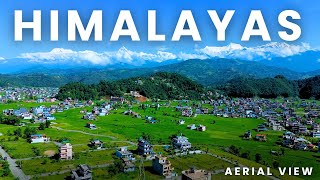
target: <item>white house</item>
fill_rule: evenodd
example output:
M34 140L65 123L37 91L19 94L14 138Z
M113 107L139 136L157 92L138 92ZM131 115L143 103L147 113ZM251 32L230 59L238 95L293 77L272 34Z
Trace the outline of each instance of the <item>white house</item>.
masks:
M30 136L31 140L31 143L41 143L48 142L50 141L50 137L49 139L45 134L34 134Z

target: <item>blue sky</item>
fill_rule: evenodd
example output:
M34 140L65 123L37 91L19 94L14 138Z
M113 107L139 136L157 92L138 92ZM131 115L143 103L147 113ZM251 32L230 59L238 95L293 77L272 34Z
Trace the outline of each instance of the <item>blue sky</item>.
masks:
M278 15L282 10L291 9L298 11L302 18L298 23L302 30L302 35L300 39L293 44L298 44L302 42L308 43L313 47L320 47L320 25L319 21L320 15L320 1L310 0L1 0L0 15L2 25L0 29L0 57L11 58L18 56L22 53L43 52L48 52L55 48L71 49L77 51L91 50L96 52L113 51L117 50L123 46L131 50L136 51L152 52L162 49L172 52L191 52L196 48L202 48L206 46L224 46L230 43L238 43L244 46L254 46L266 44L259 38L254 38L249 42L241 42L241 37L249 15L251 10L260 10L262 11L273 42L281 42L278 36L277 32L282 29L277 20ZM83 22L87 22L91 14L92 10L103 10L103 42L98 42L91 41L87 42L76 41L71 43L67 41L67 10L78 10ZM25 21L32 20L32 10L42 10L42 42L32 42L32 31L24 31L24 41L20 42L14 42L14 10L23 10ZM171 42L170 40L176 25L181 10L192 10L194 16L199 30L202 37L202 42L194 42L189 38L184 38L179 42ZM111 34L120 10L130 10L133 16L141 41L139 42L132 42L127 38L122 38L117 42L109 42ZM207 10L217 10L220 16L229 10L236 10L235 14L228 28L225 42L216 42L216 31L207 13ZM147 10L157 10L157 32L167 35L167 42L147 42ZM59 42L49 42L49 17L50 10L59 10Z

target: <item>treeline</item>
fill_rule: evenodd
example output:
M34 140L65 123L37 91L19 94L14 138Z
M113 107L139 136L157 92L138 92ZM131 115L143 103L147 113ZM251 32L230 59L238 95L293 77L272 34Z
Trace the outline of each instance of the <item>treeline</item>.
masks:
M275 98L279 96L288 97L297 96L298 94L297 88L297 84L293 81L288 80L283 76L280 76L280 75L273 78L258 79L252 78L242 78L234 79L230 81L226 84L222 86L218 87L218 89L225 93L227 96L234 97L254 97L256 96L264 98Z
M130 93L130 91L137 91L142 95L149 98L160 99L200 99L205 91L203 86L185 77L178 74L174 73L159 72L154 74L147 77L139 77L126 79L115 81L102 81L98 84L88 85L80 83L70 83L65 85L61 87L57 96L56 96L59 100L63 100L69 97L73 99L86 100L93 99L97 99L102 97L111 96L122 96L126 93Z
M232 97L254 97L256 96L264 98L275 98L280 96L287 97L299 97L303 99L308 99L312 98L316 99L320 99L320 76L310 78L296 81L292 81L287 79L282 75L278 75L277 77L271 78L258 79L252 78L242 78L234 79L223 85L216 88L221 91L226 95Z
M130 91L136 91L146 97L153 99L202 99L207 90L212 90L212 87L206 89L201 85L181 75L174 73L161 72L150 75L114 81L101 81L101 83L89 85L81 83L70 83L61 87L57 97L59 100L63 100L69 97L73 99L86 100L92 99L92 100L110 96L122 96L126 93L130 93ZM287 97L299 97L303 99L308 99L312 98L316 99L320 99L320 76L318 76L306 79L293 81L286 79L283 75L279 75L272 78L257 79L248 77L236 78L223 85L213 87L214 90L217 90L230 97L250 97L275 98L280 96Z
M320 99L320 76L316 76L316 77L296 81L298 85L299 89L299 96L304 99L314 98L316 99Z

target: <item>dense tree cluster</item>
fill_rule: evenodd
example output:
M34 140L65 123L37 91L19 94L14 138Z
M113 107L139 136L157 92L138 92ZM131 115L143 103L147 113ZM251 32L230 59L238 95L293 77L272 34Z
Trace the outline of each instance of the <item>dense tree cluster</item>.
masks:
M257 96L265 98L275 98L279 96L287 97L291 96L297 96L298 94L298 90L297 85L294 81L290 81L288 80L284 77L279 75L274 78L257 79L251 78L243 78L235 79L230 81L225 85L224 85L218 88L228 95L228 96L235 97L252 97Z
M144 76L114 81L101 81L100 83L92 85L88 85L80 83L70 83L61 87L57 98L61 100L68 98L83 100L96 99L103 97L114 96L121 96L132 91L136 91L149 98L160 99L201 99L206 90L203 86L185 77L175 73L170 73L160 72L146 77ZM256 79L248 77L236 78L223 85L218 86L213 88L214 89L219 91L230 97L250 97L275 98L280 96L287 97L298 97L305 99L313 98L320 99L320 76L294 81L286 79L283 75L278 75L273 78ZM212 91L212 86L206 89Z
M320 76L315 76L317 77L314 77L302 80L297 81L299 88L299 96L304 99L309 99L311 98L320 99Z
M70 83L65 85L61 87L57 96L58 99L63 100L70 97L70 98L75 99L84 100L97 99L98 97L98 93L95 85L88 85L80 83L76 82L78 83Z
M126 93L130 93L130 91L137 91L142 95L149 98L162 99L200 99L202 94L205 92L203 87L195 82L183 76L173 73L158 72L147 77L139 77L114 81L101 81L100 83L93 85L87 85L80 83L73 83L67 84L61 87L57 96L58 99L62 100L68 98L83 100L96 99L101 97L114 96L122 96Z
M19 124L21 121L18 117L14 116L5 116L1 114L0 115L0 124L15 125L19 125Z

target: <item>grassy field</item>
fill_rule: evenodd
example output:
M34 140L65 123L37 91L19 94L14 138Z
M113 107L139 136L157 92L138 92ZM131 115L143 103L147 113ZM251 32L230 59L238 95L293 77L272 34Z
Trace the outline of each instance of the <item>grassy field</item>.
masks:
M44 173L54 172L61 171L67 169L71 169L69 170L75 169L78 164L87 164L90 166L106 164L111 163L113 162L112 155L114 152L114 150L104 150L100 151L91 151L86 152L78 153L78 157L75 159L67 161L58 161L54 159L48 158L37 158L29 160L22 161L22 170L28 175L32 175Z
M314 169L312 177L300 177L304 179L316 179L320 177L320 165L319 167L320 156L316 153L290 150L285 148L285 156L279 156L272 155L270 151L280 151L281 147L276 144L283 132L269 131L262 133L267 135L267 142L259 142L252 140L242 140L241 136L245 131L250 130L253 132L253 137L256 133L252 130L265 121L261 119L227 118L221 118L209 115L201 115L189 118L181 117L179 112L176 112L174 106L179 104L176 102L172 102L170 107L162 107L157 110L153 108L149 108L146 110L139 109L135 104L132 108L133 111L137 112L141 115L141 119L121 114L129 108L118 108L118 110L113 110L110 115L103 117L99 117L93 122L99 128L95 131L84 127L88 121L82 119L83 114L80 114L80 110L86 109L91 111L91 107L79 109L72 109L53 115L57 118L52 127L38 132L45 134L53 140L58 140L66 137L74 147L74 152L78 155L78 159L67 161L56 161L46 157L22 161L22 168L25 173L29 175L33 175L75 168L77 164L84 163L91 165L105 164L112 162L112 155L115 151L115 147L124 146L130 146L126 141L136 142L142 133L150 134L153 144L160 145L170 144L170 135L183 133L182 134L188 137L193 146L227 158L238 162L249 167L272 166L273 162L277 161L281 167L289 167L294 166L307 167L312 166ZM1 125L0 132L4 134L0 138L8 153L15 158L27 158L36 156L32 150L32 146L40 150L41 156L44 156L46 151L50 150L57 152L58 148L53 143L41 144L28 144L25 139L19 139L18 141L8 140L7 131L12 131L18 127ZM171 159L173 165L178 173L193 166L209 170L222 169L232 165L218 159L204 155L196 157L189 156L182 158L177 158ZM108 148L114 148L110 150L91 152L87 144L90 140L97 138L105 142ZM224 149L231 146L232 144L240 149L240 153L249 152L249 160L224 152ZM22 107L32 107L40 105L35 103L14 103L16 104L0 105L0 110L4 109ZM207 131L202 132L186 129L187 124L201 124L207 126ZM100 169L94 169L94 174L97 179L111 178L104 168ZM160 177L152 173L151 169L151 164L146 164L146 174L149 179L157 179ZM123 174L117 175L112 179L125 179L129 177L137 177L137 172L129 174ZM147 124L144 119L145 116L152 116L159 122L155 124ZM261 154L262 158L260 164L255 162L255 153ZM156 152L166 154L161 146L155 147ZM185 119L186 125L179 125L175 122L180 119ZM40 179L53 179L61 177L65 175L56 175ZM225 177L221 175L216 175L213 177L221 179L232 179L232 177ZM66 130L75 130L80 132L69 132ZM243 179L254 179L254 177L247 177ZM284 179L290 179L287 175ZM265 179L265 177L259 177L259 179ZM58 131L57 127L63 129ZM130 147L132 150L136 147Z

